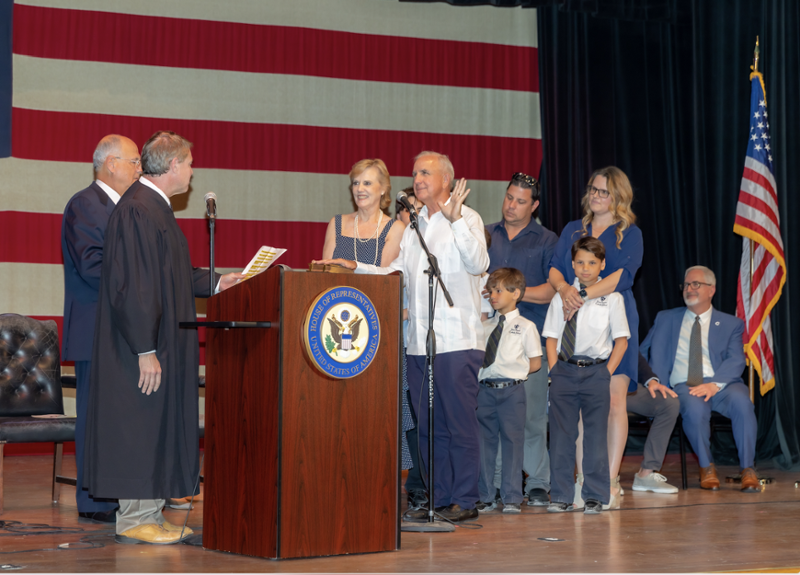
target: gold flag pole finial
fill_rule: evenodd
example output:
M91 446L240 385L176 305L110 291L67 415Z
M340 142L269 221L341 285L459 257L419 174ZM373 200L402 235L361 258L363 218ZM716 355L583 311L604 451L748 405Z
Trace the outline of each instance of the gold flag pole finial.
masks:
M754 51L754 63L752 67L751 65L751 68L754 73L758 73L758 69L759 51L760 53L759 46L759 38L757 35L756 43Z

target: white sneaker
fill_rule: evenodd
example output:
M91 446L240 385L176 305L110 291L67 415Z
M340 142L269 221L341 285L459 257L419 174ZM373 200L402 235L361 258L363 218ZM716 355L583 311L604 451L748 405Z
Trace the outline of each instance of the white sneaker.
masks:
M581 494L583 483L584 478L583 474L577 474L576 478L574 499L573 504L574 509L581 509L585 507L585 504Z
M636 491L645 492L650 491L650 492L667 494L678 493L678 488L667 483L667 478L659 473L653 472L644 478L640 478L638 474L634 475L633 490Z

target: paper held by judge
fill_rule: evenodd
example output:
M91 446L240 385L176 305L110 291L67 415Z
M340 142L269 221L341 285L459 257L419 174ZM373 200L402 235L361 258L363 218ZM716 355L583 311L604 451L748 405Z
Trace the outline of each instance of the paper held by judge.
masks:
M246 276L243 281L247 280L269 268L282 254L286 252L286 249L277 248L266 246L262 246L244 269L242 273Z

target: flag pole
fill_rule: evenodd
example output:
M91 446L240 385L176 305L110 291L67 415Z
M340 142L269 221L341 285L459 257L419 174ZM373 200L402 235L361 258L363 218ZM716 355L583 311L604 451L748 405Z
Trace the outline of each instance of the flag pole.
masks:
M748 356L748 384L751 403L754 403L755 372L754 363ZM749 278L750 276L750 299L752 300L754 269L754 256L755 242L752 238L749 239L750 261Z
M754 363L748 356L748 384L751 402L754 403L755 395L755 370ZM749 255L750 297L752 301L754 270L754 253L756 246L756 241L751 238L749 240L750 253ZM751 67L753 75L758 73L759 47L759 36L757 36L754 51L754 61ZM773 482L773 478L759 473L758 475L759 481L762 486ZM741 483L741 473L733 482ZM726 478L728 483L730 478Z
M749 275L750 279L749 284L751 293L749 295L752 301L754 270L754 259L755 241L750 237L749 242L750 255L749 253ZM754 363L748 356L748 384L751 403L754 403L755 393L754 394L755 382L755 372ZM754 73L758 73L759 47L759 36L757 36L754 52L754 60L751 68Z

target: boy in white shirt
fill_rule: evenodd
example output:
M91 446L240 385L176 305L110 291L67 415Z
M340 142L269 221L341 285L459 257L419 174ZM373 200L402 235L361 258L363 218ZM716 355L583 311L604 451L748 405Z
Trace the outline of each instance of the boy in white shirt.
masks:
M543 329L551 380L550 395L550 430L551 502L548 512L560 512L573 510L575 450L579 417L582 413L584 423L583 458L584 480L582 495L585 501L584 514L600 513L603 503L609 503L610 487L607 447L607 433L610 404L610 379L623 357L630 334L622 296L616 292L606 296L586 300L569 321L565 320L562 299L557 293L551 302ZM585 287L599 281L599 274L605 266L605 248L601 240L589 236L578 239L572 246L572 264L576 275L575 286L585 299Z
M542 352L539 335L534 323L521 316L516 305L522 299L526 285L524 276L518 269L500 268L492 273L486 282L491 306L497 312L493 318L482 321L486 340L486 356L477 376L480 383L477 400L477 415L480 428L481 452L481 470L479 482L480 503L476 506L480 513L496 509L494 477L499 442L502 450L502 482L500 490L504 513L520 513L523 496L521 479L522 475L525 421L526 417L526 396L523 385L529 374L540 369Z

